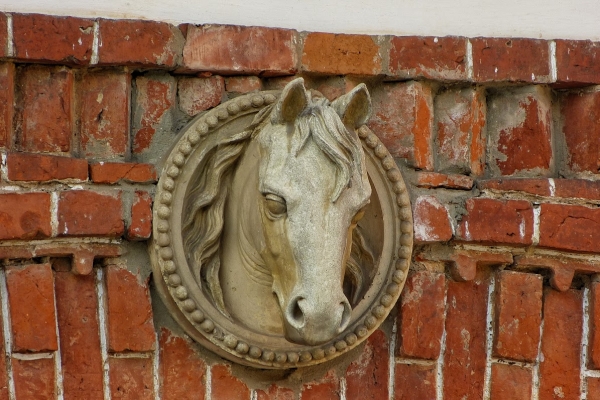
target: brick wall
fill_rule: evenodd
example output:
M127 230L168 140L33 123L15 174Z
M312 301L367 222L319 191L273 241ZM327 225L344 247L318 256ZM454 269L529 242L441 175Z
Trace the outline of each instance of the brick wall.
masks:
M4 268L0 270L1 328L0 399L62 398L67 399L446 399L600 399L600 90L600 45L588 41L445 37L403 37L324 34L255 27L171 25L156 22L52 17L42 15L0 14L0 255ZM145 243L151 232L151 209L159 160L184 125L197 114L245 92L281 88L295 76L303 76L309 86L333 98L364 81L373 95L374 113L368 124L401 163L411 193L416 243L411 271L396 311L364 345L337 360L312 368L279 372L254 370L230 364L191 342L173 322L152 287Z

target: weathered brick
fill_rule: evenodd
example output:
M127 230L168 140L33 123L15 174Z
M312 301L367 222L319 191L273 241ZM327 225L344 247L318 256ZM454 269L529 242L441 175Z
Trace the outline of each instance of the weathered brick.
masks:
M254 76L233 76L225 79L225 91L232 93L247 93L262 90L262 81L258 77Z
M134 20L119 20L99 19L99 34L98 65L121 65L165 67L174 67L179 63L184 41L181 31L172 25L163 22Z
M498 280L495 303L496 314L495 331L493 347L494 355L500 357L514 360L535 362L537 356L540 336L539 329L542 318L541 314L542 308L542 291L543 279L541 275L508 271L500 271L497 276Z
M219 364L212 367L212 391L211 391L213 398L217 399L240 400L247 400L250 395L250 391L246 384L231 374L231 369L229 365Z
M42 400L55 398L55 364L53 358L46 358L31 360L25 360L13 358L12 365L16 398L21 399Z
M8 391L8 381L7 366L6 357L0 357L0 400L9 400ZM0 328L0 354L5 354L5 346L3 330ZM1 310L0 312L0 318L1 316Z
M68 152L71 148L72 126L72 106L73 76L72 71L61 67L49 67L33 65L22 68L18 72L16 111L16 122L15 126L18 149L23 151L40 152Z
M469 399L483 399L484 381L484 374L486 359L485 343L486 339L486 318L488 290L488 280L478 276L474 281L464 282L448 282L446 329L446 348L444 357L443 376L443 387L444 399L448 400Z
M193 349L190 342L184 339L171 334L167 329L163 328L160 333L160 370L162 397L165 400L178 400L188 398L193 394L193 399L204 400L206 366L203 360Z
M307 35L305 39L302 57L302 67L303 71L340 75L350 74L357 75L377 75L382 73L382 57L379 50L379 46L373 37L366 35L353 35L313 32Z
M577 198L589 200L600 200L600 181L593 181L582 179L554 179L553 182L555 186L555 196L565 198Z
M552 171L554 162L553 158L551 140L551 103L547 91L540 87L534 87L496 93L488 99L488 120L487 133L490 146L487 160L491 173L495 175L507 175L530 176L549 175Z
M514 81L540 83L546 83L551 81L549 45L547 41L543 40L520 38L475 38L471 40L473 55L473 76L475 81L482 82L505 81Z
M88 164L86 160L69 157L65 157L30 153L9 153L6 158L6 162L8 175L8 179L12 181L40 181L63 180L69 180L86 181L88 176Z
M13 135L13 120L14 108L15 86L15 68L14 64L8 63L0 63L0 148L11 148L14 140ZM2 21L5 21L4 14L0 14L0 29L2 29ZM0 41L2 35L0 32ZM0 49L1 54L2 49Z
M95 287L95 275L80 276L67 272L55 272L55 284L61 353L64 393L65 398L103 400L103 370L100 346L97 297Z
M486 105L485 92L481 89L466 88L468 89L450 90L435 96L435 117L434 124L436 131L435 137L436 157L436 170L441 171L459 173L469 173L475 176L483 175L485 164L485 143Z
M394 400L408 400L423 399L432 400L436 398L436 369L435 365L430 366L411 364L396 364L395 368L394 387Z
M50 264L34 264L23 267L10 267L6 269L6 279L9 304L11 312L11 322L13 338L13 352L31 352L54 351L58 349L57 345L53 274Z
M531 399L532 391L532 373L531 369L522 367L517 365L492 364L491 377L491 381L490 400L504 400L508 399L515 400L527 400Z
M552 196L550 180L546 178L500 178L498 179L479 180L477 185L480 190L488 190L518 192L522 192L542 196Z
M600 378L591 377L587 377L587 398L590 399L595 399L600 398Z
M570 290L561 293L548 288L544 294L544 304L543 308L544 322L541 349L543 356L540 363L540 381L539 400L570 399L579 399L580 393L580 344L582 328L582 295L580 291Z
M589 311L590 315L589 322L590 320L589 355L589 361L588 361L590 368L598 370L600 367L600 282L591 282L590 299L590 307Z
M134 183L151 183L156 182L157 178L155 168L153 164L136 163L101 162L90 164L90 179L95 183L101 183L112 184L124 181Z
M139 282L141 278L124 269L113 266L109 266L106 270L107 301L108 305L107 311L108 329L108 345L109 351L116 352L132 351L141 352L154 350L155 337L152 311L147 283Z
M149 238L152 233L152 199L148 192L141 191L135 191L134 198L131 210L131 220L127 229L127 237L131 240L144 240Z
M121 193L109 194L103 194L85 190L77 190L75 191L66 191L60 193L58 203L58 232L59 236L88 236L92 235L109 236L119 236L123 234L124 230L124 223L122 217L122 210Z
M351 400L379 400L388 399L388 385L389 363L381 361L387 359L389 350L388 340L383 331L378 330L369 337L360 356L350 364L346 371L346 399Z
M542 204L540 215L540 229L539 246L546 247L562 250L570 250L580 252L600 252L600 209L574 205L546 204Z
M407 36L405 37L392 37L390 42L389 59L389 65L390 75L405 79L423 78L439 80L467 80L466 65L466 56L467 40L463 37L427 37Z
M0 45L0 57L5 57L9 54L7 54L8 46L7 47L8 39L8 21L7 16L5 13L1 13L3 14L0 14L0 43L3 45Z
M566 167L562 173L569 177L576 173L598 174L600 170L600 92L588 92L586 93L574 93L563 96L560 101L561 107L561 124L560 131L562 135L561 139L566 145Z
M129 105L131 78L129 74L123 71L101 70L85 73L79 77L77 84L77 91L79 108L78 115L80 150L83 155L88 158L101 158L108 159L118 157L123 157L127 154L129 141Z
M153 380L153 364L151 358L119 358L109 357L109 373L110 391L112 399L143 400L150 400L154 399Z
M433 170L432 141L433 117L433 102L431 88L419 82L385 84L380 90L373 93L373 115L368 125L382 141L394 157L406 158L410 165L416 168L427 170Z
M25 193L23 194L11 193L0 194L0 239L4 240L9 239L33 239L49 237L52 232L51 226L50 205L50 195L47 193Z
M176 79L169 75L162 75L151 74L137 77L135 81L136 92L134 96L132 132L133 139L132 150L135 155L150 152L155 147L161 148L167 145L173 137L171 132L176 104Z
M84 65L89 64L92 54L93 30L94 20L70 17L61 17L49 15L31 14L13 14L13 35L14 57L20 61L35 62L50 62L54 63Z
M427 195L425 196L420 196L415 200L413 208L414 230L414 237L415 241L420 243L435 242L442 242L450 240L453 234L448 212L445 206L438 201L437 197Z
M302 388L301 397L302 400L338 400L340 391L339 382L334 371L329 371L323 378L318 381L303 384Z
M446 174L434 172L417 172L417 186L427 188L444 188L470 190L473 187L474 183L473 179L467 176L458 174Z
M257 400L296 400L296 397L294 391L290 389L281 387L276 384L272 384L268 389L264 390L256 390L257 396Z
M463 217L459 224L457 236L462 240L494 244L505 244L528 245L532 243L533 227L533 208L529 202L522 200L500 200L481 198L472 198L467 200L465 205L467 213Z
M556 55L557 77L557 83L573 86L596 84L600 83L600 43L587 40L556 40Z
M198 78L194 77L188 78L181 78L178 83L179 106L183 112L190 116L195 116L200 112L216 106L220 104L223 97L225 86L224 79L218 75L206 78Z
M183 51L183 66L188 69L227 74L260 74L266 76L295 74L297 67L296 45L297 39L297 33L292 30L258 27L249 27L214 25L205 25L203 26L189 26L185 45Z
M439 357L442 335L444 327L445 275L428 271L415 271L409 275L402 293L399 311L397 345L396 351L398 356L412 358L429 359L433 360Z

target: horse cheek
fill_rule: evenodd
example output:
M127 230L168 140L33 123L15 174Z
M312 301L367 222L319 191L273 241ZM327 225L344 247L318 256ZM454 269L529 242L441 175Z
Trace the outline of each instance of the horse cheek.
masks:
M264 258L271 271L274 282L273 286L281 289L285 298L287 298L295 286L298 279L293 254L288 239L286 219L285 217L275 220L271 220L263 214L262 217L266 246Z

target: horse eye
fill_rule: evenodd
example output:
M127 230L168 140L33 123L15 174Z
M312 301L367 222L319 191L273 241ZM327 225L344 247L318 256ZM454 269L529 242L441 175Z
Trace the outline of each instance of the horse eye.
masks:
M281 216L287 212L287 206L285 201L282 197L272 194L265 194L265 201L267 209L272 215L277 216Z

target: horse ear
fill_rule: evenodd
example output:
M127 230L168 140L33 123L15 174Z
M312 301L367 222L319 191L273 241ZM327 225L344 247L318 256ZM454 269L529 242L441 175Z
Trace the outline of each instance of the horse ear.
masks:
M304 86L304 82L303 78L297 78L286 85L283 90L280 98L274 109L272 116L272 122L278 124L289 122L293 122L302 111L307 107L309 100L308 94Z
M357 128L365 124L371 116L372 108L370 95L365 84L361 83L348 93L339 97L331 104L345 124L354 128Z

